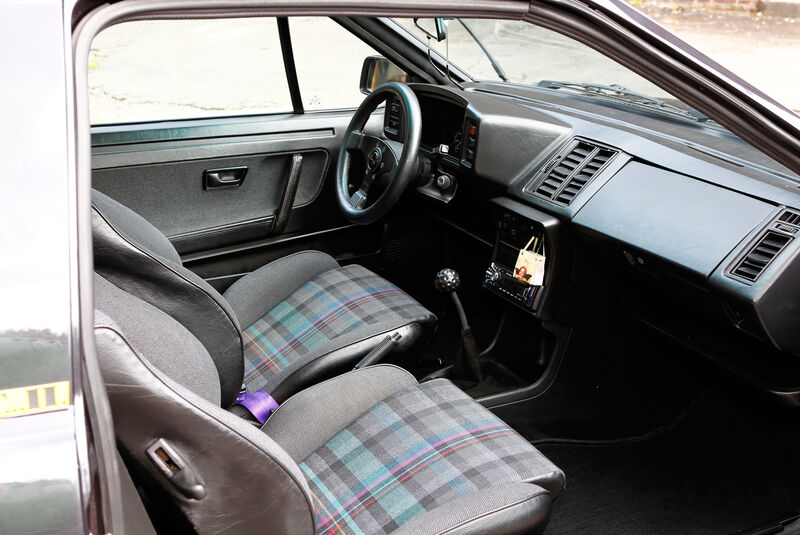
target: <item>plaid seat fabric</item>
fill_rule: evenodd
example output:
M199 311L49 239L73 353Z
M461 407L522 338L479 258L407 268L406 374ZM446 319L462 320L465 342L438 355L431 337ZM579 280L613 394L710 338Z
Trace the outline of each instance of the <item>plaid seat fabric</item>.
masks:
M309 482L315 509L317 534L370 534L391 532L418 515L431 510L457 497L467 495L493 486L533 480L561 473L557 468L511 428L448 381L436 380L394 394L364 414L302 462L300 466Z
M305 284L243 331L245 370L244 379L249 391L261 389L268 391L281 382L281 375L291 368L295 369L336 348L335 339L359 330L368 334L370 326L383 325L387 330L416 322L432 320L431 313L407 294L381 277L358 265L350 265L328 271Z

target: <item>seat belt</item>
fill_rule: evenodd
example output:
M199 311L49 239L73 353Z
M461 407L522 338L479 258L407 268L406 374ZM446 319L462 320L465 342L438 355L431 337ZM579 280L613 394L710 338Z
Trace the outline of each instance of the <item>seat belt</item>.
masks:
M251 416L257 420L262 425L266 422L270 415L277 409L279 405L271 395L262 390L257 390L252 393L248 392L243 384L242 389L235 400L233 406L240 406L247 410Z

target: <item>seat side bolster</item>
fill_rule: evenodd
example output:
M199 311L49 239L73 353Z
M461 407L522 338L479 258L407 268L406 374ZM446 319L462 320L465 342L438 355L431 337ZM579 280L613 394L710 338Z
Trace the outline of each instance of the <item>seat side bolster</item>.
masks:
M394 393L418 385L416 379L408 372L396 366L383 364L351 371L308 388L291 397L274 412L261 430L277 442L298 464L364 413Z
M181 263L179 254L166 236L147 220L129 208L97 190L93 189L91 194L93 207L114 223L117 228L121 227L126 229L126 237L140 248L149 251L177 264Z
M271 309L308 281L329 270L338 268L339 264L330 255L314 250L295 253L274 261L242 277L227 289L223 295L233 309L243 328L250 326Z
M557 468L549 473L531 480L527 483L535 484L544 488L550 493L553 498L556 498L563 490L566 484L566 477L563 471Z
M120 446L155 486L170 495L198 533L256 533L268 526L270 533L290 535L315 532L313 507L308 485L297 464L271 439L244 421L187 390L153 367L130 346L119 330L109 326L95 328L96 347L114 418L116 436ZM199 500L187 498L175 488L147 457L146 449L159 439L163 439L191 465L204 481L207 495Z
M552 501L548 492L540 487L530 484L518 483L494 487L458 498L416 517L399 528L394 535L476 535L490 533L494 535L529 534L541 534L547 525Z

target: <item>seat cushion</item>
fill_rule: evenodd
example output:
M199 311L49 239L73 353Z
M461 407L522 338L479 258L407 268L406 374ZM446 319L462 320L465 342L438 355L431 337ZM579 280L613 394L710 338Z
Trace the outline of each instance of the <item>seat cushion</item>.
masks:
M260 318L243 330L245 365L245 382L249 390L263 389L276 395L278 387L292 376L322 356L326 357L340 349L373 338L376 345L381 336L408 325L433 325L436 317L407 294L381 277L359 265L350 265L327 270L305 283L264 313ZM371 349L371 345L364 345L360 351L348 355L351 363Z
M563 488L564 474L515 431L448 381L436 380L417 385L410 384L398 389L349 422L299 464L309 483L317 518L317 533L389 533L427 512L445 523L460 516L454 512L442 514L442 508L477 493L488 492L511 496L533 498L542 494L556 495ZM302 415L316 407L337 407L340 397L349 395L360 382L372 382L369 368L350 373L304 391L292 398L267 423L264 430L280 444L294 441L289 426L293 420L296 440L306 432ZM523 491L513 485L530 482L545 490L528 489ZM493 503L501 509L505 499L495 496ZM515 488L514 492L498 491L499 487ZM295 401L298 396L309 399Z
M321 251L307 250L285 256L271 262L240 278L224 292L225 299L229 302L242 326L249 326L304 284L325 272L340 267L335 259Z

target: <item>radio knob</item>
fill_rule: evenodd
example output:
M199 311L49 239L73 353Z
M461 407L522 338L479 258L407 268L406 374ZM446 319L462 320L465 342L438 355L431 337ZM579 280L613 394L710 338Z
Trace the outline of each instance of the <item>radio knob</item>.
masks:
M488 280L492 282L496 282L500 279L500 275L495 269L491 268L490 267L487 271L486 275Z

